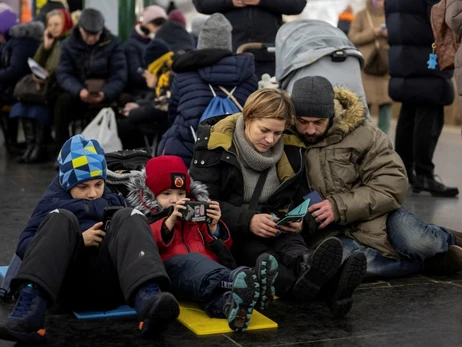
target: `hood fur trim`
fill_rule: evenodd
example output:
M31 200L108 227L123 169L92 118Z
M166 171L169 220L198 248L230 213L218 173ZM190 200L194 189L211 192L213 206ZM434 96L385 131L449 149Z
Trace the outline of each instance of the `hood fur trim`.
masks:
M333 125L329 132L330 133L337 131L341 132L345 135L353 131L366 121L366 114L364 106L360 99L356 94L349 90L344 88L334 88L335 94L335 113Z
M17 24L12 27L9 31L9 36L17 38L30 38L35 39L41 41L43 38L43 33L45 29L44 24L39 21L32 21L34 22L27 23Z
M126 197L132 207L140 210L143 214L147 215L160 212L162 209L156 200L154 193L146 186L146 174L145 169L138 171L132 171L128 173L118 174L108 170L107 173L107 183L124 183L128 189L129 193L127 197ZM191 180L190 193L188 197L198 201L207 201L209 198L208 190L206 185L198 181Z

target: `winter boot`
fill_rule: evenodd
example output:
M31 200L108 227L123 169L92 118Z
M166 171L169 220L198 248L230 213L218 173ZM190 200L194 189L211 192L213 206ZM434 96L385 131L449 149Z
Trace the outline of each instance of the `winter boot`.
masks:
M228 292L224 294L227 298L224 305L223 312L227 318L229 326L233 331L242 332L248 328L253 310L260 296L260 285L257 276L253 270L248 268L239 268L231 272L232 280L232 291Z
M46 143L46 133L47 129L40 121L35 121L35 130L36 128L35 137L35 145L33 149L28 158L27 163L40 163L48 161L48 149Z
M261 310L265 310L271 303L275 294L275 289L273 285L278 275L278 263L276 259L271 255L266 253L262 253L257 259L254 271L257 277L258 281L260 285L260 296L258 301L256 307Z
M300 264L299 275L298 279L294 282L293 293L294 297L299 300L306 301L314 299L323 285L336 274L340 267L343 253L343 247L341 241L336 238L332 237L325 240L312 252L308 252L302 255L303 259Z
M45 330L44 326L45 320L45 315L47 307L47 300L41 289L37 286L33 284L29 284L21 289L19 293L19 298L13 312L8 316L6 324L0 326L0 338L7 340L30 343L39 343L45 340Z
M322 293L325 302L330 310L333 317L338 318L345 316L350 310L353 303L352 296L354 291L362 282L366 274L367 266L367 260L365 255L361 252L355 251L345 260L337 274L330 280L326 284L323 288Z
M140 320L139 327L142 337L152 337L166 330L169 324L179 316L179 306L177 301L171 293L161 291L158 285L152 282L148 282L141 286L135 294L134 307Z
M413 193L420 193L421 191L425 191L430 192L432 196L441 197L454 197L458 195L459 191L457 187L450 187L443 184L435 180L435 177L420 176L416 176L413 186Z
M23 129L26 143L27 146L25 151L22 157L18 158L17 161L19 163L27 163L29 160L29 158L35 147L36 139L36 127L35 122L33 119L27 118L22 118Z
M2 117L2 129L4 134L5 140L5 145L7 149L7 152L13 155L23 155L27 145L23 142L19 144L17 140L18 134L18 118L14 118Z

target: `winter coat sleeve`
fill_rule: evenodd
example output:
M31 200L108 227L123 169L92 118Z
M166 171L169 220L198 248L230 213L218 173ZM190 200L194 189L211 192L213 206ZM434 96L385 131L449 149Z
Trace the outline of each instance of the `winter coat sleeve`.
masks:
M223 13L231 10L235 9L234 5L232 0L193 0L193 3L196 9L199 13L208 14L210 15L217 12Z
M117 46L111 54L110 58L109 67L109 77L106 81L102 89L102 91L107 99L116 100L119 95L125 87L127 80L127 67L126 58L124 52L122 43L118 43Z
M177 115L177 110L179 102L179 91L177 79L175 76L174 78L171 89L171 97L169 102L168 111L168 120L170 124L174 124L173 123Z
M307 2L306 0L293 0L289 1L283 0L260 0L259 7L263 8L275 14L296 15L301 13L305 7Z
M128 81L130 81L132 85L142 85L147 86L144 77L137 71L139 67L144 67L141 57L137 50L134 46L127 44L125 47L125 54L126 58L127 66Z
M341 193L331 195L326 198L333 204L335 217L335 221L342 225L350 224L355 222L368 220L372 219L399 208L403 203L407 195L408 187L408 182L405 168L403 162L395 151L387 135L379 130L375 129L373 135L370 135L370 144L363 152L363 158L358 162L359 181L363 183L357 188ZM372 126L371 126L364 130L370 133ZM365 132L363 136L369 136Z
M52 52L53 46L49 49L45 49L43 42L39 47L35 54L33 58L40 66L45 67L47 61Z
M173 237L170 238L168 242L165 242L165 241L162 235L162 230L164 223L167 218L167 217L158 220L150 224L151 231L155 240L159 250L159 254L163 255L168 248L172 243ZM175 227L171 233L172 233L172 237L175 231Z
M447 0L447 5L445 17L445 20L448 26L453 30L456 35L462 35L462 0Z
M85 88L85 86L81 80L76 76L75 71L77 71L77 67L74 66L75 63L73 58L71 49L69 47L69 41L67 41L62 44L60 59L56 75L57 80L60 87L77 98L81 90Z
M28 57L33 55L33 51L29 56L27 52L28 48L20 45L26 44L23 42L16 42L11 49L11 55L9 59L9 65L4 68L0 68L0 85L6 85L9 83L15 83L24 76L28 73L31 73L27 61Z
M366 17L366 13L363 11L356 16L351 25L348 36L352 43L357 46L361 46L369 43L375 40L376 38L374 30L370 25Z
M16 253L22 260L24 256L30 243L34 237L42 221L47 214L54 209L52 204L49 199L39 201L35 208L26 226L26 227L20 235L18 245L16 251Z

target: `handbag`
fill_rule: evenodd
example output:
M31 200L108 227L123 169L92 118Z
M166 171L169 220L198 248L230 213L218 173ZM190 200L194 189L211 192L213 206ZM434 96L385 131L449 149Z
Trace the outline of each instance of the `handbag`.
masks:
M47 80L43 80L37 77L33 74L28 74L21 79L16 85L13 92L13 96L20 101L35 103L40 103L44 104L47 102L47 98L48 86L49 84Z
M377 76L385 76L388 72L388 52L380 47L379 41L375 38L375 46L369 57L365 63L363 70L366 74ZM371 28L374 28L373 24L372 19L368 11L366 13Z
M87 139L92 138L97 140L106 153L111 152L117 151L122 149L122 144L120 139L118 135L117 127L116 118L115 114L112 108L103 108L91 122L87 125L81 134Z
M453 32L445 22L446 6L446 0L442 0L433 6L431 10L430 21L435 41L438 64L441 71L454 68L454 60L460 44L456 39Z

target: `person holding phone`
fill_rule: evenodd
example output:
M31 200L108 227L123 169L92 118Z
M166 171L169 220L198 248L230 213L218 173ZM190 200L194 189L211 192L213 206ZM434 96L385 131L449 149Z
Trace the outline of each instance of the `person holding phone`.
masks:
M242 113L223 117L213 117L200 124L190 170L192 178L206 184L211 197L220 202L223 220L228 226L234 241L232 252L238 264L250 266L264 252L274 256L279 264L279 275L275 282L276 294L282 298L295 298L300 301L309 301L320 295L326 303L334 316L344 316L351 308L353 291L361 283L365 268L365 257L359 253L341 267L343 249L340 241L335 238L327 239L315 249L309 249L300 233L314 230L314 221L309 214L300 222L291 222L287 225L276 225L280 218L301 203L308 190L305 181L305 168L303 160L305 145L297 136L286 132L293 123L295 110L288 94L282 90L266 88L258 90L250 95L245 104ZM349 281L338 281L347 276Z
M209 316L215 318L227 318L229 326L234 331L243 332L248 328L254 307L263 310L269 306L274 295L273 283L278 275L278 264L275 258L268 254L263 254L257 259L253 268L237 267L229 251L232 241L228 228L221 218L220 203L208 199L207 188L204 184L192 180L182 159L176 156L161 156L149 160L142 172L133 172L130 180L128 200L149 217L151 230L159 249L160 254L172 283L172 291L178 298L192 300L200 303ZM193 210L192 216L205 222L192 222L185 212L189 207ZM206 213L207 219L199 218Z
M81 135L75 135L64 144L58 157L59 173L49 186L43 197L39 202L20 237L16 252L23 262L11 284L12 293L18 294L17 306L0 327L0 339L39 343L46 339L45 314L48 307L58 302L63 306L74 311L97 310L111 310L126 302L136 310L140 322L139 327L142 336L152 336L164 330L179 314L178 303L171 293L165 292L170 282L144 216L140 211L128 207L125 199L119 195L111 192L106 185L106 162L103 149L95 139L86 139ZM102 231L103 210L110 205L122 207L114 215L108 230Z

